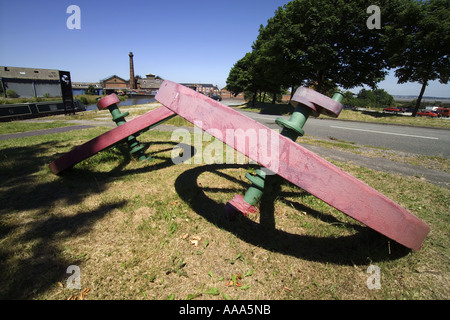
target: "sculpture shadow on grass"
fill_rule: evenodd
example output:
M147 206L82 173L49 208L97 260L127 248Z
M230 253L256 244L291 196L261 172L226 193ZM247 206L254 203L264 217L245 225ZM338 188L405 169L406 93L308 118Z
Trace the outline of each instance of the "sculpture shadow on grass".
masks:
M234 221L228 220L224 214L224 204L217 202L206 195L204 191L213 192L230 192L230 200L238 190L215 188L203 188L198 185L197 180L202 173L212 172L239 183L245 188L249 186L246 181L241 181L220 171L222 169L242 169L243 165L215 164L196 167L185 171L176 180L175 187L178 194L195 212L221 229L231 232L237 237L252 245L264 248L270 251L277 252L303 259L313 261L333 263L343 265L367 265L372 262L398 259L409 253L409 249L393 241L373 230L356 222L350 223L339 221L335 216L312 209L299 202L286 199L283 197L292 197L293 193L281 192L278 183L274 183L271 191L265 193L260 203L259 223L241 215ZM311 235L302 235L285 232L276 228L274 209L275 198L281 199L289 205L300 211L304 211L310 216L331 223L347 224L355 231L354 235L337 237L322 237ZM299 200L307 192L298 192Z
M89 210L81 208L71 215L64 216L57 214L56 207L82 204L87 197L107 191L110 182L127 175L157 171L174 165L173 160L162 154L172 149L175 143L164 141L154 141L150 144L157 146L154 151L146 153L156 160L130 169L126 167L133 159L129 153L126 145L120 144L116 148L89 160L95 162L94 166L101 165L105 161L109 161L113 168L105 172L92 170L92 166L79 165L67 170L56 179L39 178L43 172L53 175L47 165L59 156L48 151L65 144L60 142L50 141L22 147L18 146L0 149L0 156L3 160L3 164L0 168L0 179L3 183L0 192L2 203L0 210L0 239L4 245L0 247L0 299L30 299L47 290L58 282L64 282L69 276L66 271L69 266L83 263L83 258L75 258L60 248L62 242L90 233L94 225L114 210L128 206L128 201L111 199L100 203ZM181 145L187 155L196 153L191 146Z

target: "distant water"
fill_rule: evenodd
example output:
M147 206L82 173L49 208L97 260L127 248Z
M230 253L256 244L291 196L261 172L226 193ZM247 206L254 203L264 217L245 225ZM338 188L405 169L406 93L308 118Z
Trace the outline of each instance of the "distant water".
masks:
M156 102L156 99L153 97L130 97L125 101L121 101L119 104L119 108L122 106L130 106L134 105L145 104L149 103ZM86 110L88 111L93 110L97 110L97 108L96 104L94 104L86 106Z

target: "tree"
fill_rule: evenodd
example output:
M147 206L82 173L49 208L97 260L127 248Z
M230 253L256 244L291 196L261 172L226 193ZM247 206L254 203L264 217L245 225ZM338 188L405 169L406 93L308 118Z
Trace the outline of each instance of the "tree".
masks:
M240 93L247 90L250 86L251 81L252 81L250 72L251 64L251 53L247 53L244 57L237 61L231 69L229 73L228 77L226 81L226 86L229 91L235 96Z
M297 87L302 84L304 79L302 73L299 73L299 68L295 68L296 57L289 52L289 46L292 39L286 32L290 29L290 23L286 16L286 11L280 6L275 13L274 17L270 18L266 26L260 25L258 37L251 47L257 56L256 63L263 71L260 73L264 80L263 90L270 92L275 99L276 95L282 93L287 88L291 88L291 98Z
M419 108L426 88L429 82L434 80L438 80L442 83L448 83L450 72L450 3L446 0L429 0L425 1L411 0L405 2L395 21L390 25L386 26L386 32L384 40L386 44L386 50L389 54L388 63L391 68L396 68L395 74L398 79L398 83L417 82L422 85L412 116L415 116Z
M369 90L365 89L361 89L357 95L357 99L359 100L359 106L386 107L391 106L394 100L392 96L383 89Z
M394 98L387 92L383 89L378 89L374 90L374 97L375 95L374 106L377 107L388 107L392 105L394 101Z
M235 63L231 69L227 78L226 83L226 87L235 97L238 93L249 91L254 92L253 99L253 105L256 98L256 88L254 84L254 80L252 75L252 71L254 60L253 56L251 52L249 52L242 58Z
M269 19L266 27L260 28L260 33L253 47L264 57L270 57L271 63L266 64L268 74L284 73L275 77L286 87L293 87L304 82L318 91L324 93L339 85L346 89L365 84L373 88L375 84L384 78L387 66L381 42L381 35L383 29L369 29L366 24L368 17L366 9L372 4L373 0L355 0L351 1L339 0L334 1L324 0L294 0L277 10L273 18ZM388 0L382 0L382 6L390 7Z
M87 90L86 90L85 94L90 95L95 95L95 87L93 85L89 85Z

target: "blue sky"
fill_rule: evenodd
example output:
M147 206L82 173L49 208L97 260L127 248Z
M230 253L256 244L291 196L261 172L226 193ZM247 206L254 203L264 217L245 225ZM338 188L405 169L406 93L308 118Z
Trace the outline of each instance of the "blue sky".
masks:
M228 0L224 1L210 0L119 1L91 0L50 0L44 1L0 0L0 65L10 66L57 69L71 71L72 81L79 82L95 82L114 74L129 80L129 51L134 53L135 74L143 76L152 73L176 82L198 82L215 84L222 88L233 64L251 50L251 46L258 34L259 25L266 23L278 7L286 4L289 0ZM420 84L412 83L398 85L396 79L391 75L378 85L393 95L419 95ZM66 27L66 22L70 15L65 11L69 5L78 5L81 10L81 30L71 30ZM450 97L450 85L443 85L435 81L428 86L424 95L429 96ZM359 87L351 91L357 92Z

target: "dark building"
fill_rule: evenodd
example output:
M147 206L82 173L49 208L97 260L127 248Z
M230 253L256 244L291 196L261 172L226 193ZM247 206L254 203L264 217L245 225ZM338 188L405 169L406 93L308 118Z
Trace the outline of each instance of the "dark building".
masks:
M6 98L7 90L12 90L20 97L42 97L46 96L51 97L62 97L61 86L61 81L60 77L61 71L58 70L48 69L27 68L0 66L0 80L3 94Z
M148 94L156 95L161 85L164 80L160 77L152 74L148 74L147 73L146 78L138 79L137 82L137 89L141 89L140 90L145 92Z

